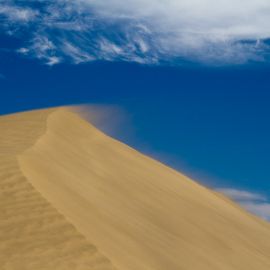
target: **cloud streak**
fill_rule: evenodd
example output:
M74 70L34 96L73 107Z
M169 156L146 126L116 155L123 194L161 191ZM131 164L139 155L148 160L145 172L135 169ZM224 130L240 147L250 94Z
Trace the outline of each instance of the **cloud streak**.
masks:
M11 27L23 28L31 26L31 35L27 37L24 48L28 49L27 55L38 58L50 64L54 64L64 61L78 63L99 60L116 61L130 61L148 64L167 63L182 64L187 61L214 65L235 64L242 64L252 61L268 61L270 49L270 2L266 0L247 0L244 4L239 0L165 0L110 0L106 1L90 0L79 0L75 1L63 0L50 0L24 1L19 6L18 1L6 0L4 4L0 4L0 19L5 21L6 31L10 31Z
M6 18L7 22L12 23L26 23L32 21L34 21L37 15L38 15L38 11L30 8L17 6L15 5L4 4L6 3L2 4L0 4L0 16Z
M232 199L238 201L267 201L267 198L264 196L260 194L250 192L243 190L239 190L231 188L219 188L215 190L226 195Z
M215 190L227 196L238 203L244 208L250 212L256 215L261 217L266 220L270 221L270 204L266 196L262 195L262 194L250 192L248 191L230 188L217 188Z

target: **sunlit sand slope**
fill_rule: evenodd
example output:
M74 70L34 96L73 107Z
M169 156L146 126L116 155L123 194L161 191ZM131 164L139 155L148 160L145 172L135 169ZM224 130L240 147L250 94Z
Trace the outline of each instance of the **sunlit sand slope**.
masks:
M46 119L51 110L31 113L13 115L5 117L0 117L0 270L7 270L85 270L89 269L102 270L108 270L113 268L109 260L99 253L95 245L88 241L76 230L74 226L65 219L40 193L36 191L22 173L18 165L17 156L35 143L38 138L46 131Z
M119 269L141 270L146 269L168 269L172 270L187 269L270 269L270 228L267 224L248 214L229 201L222 198L171 169L108 137L76 115L62 109L51 113L47 119L47 128L45 134L19 158L21 168L24 174L39 191L62 213L75 225L77 229L101 250L115 265Z
M4 161L13 146L21 143L25 147L17 147L11 155L14 161L1 162L1 182L15 181L14 166L26 188L12 183L8 187L15 190L1 197L1 233L1 242L0 263L5 264L6 269L67 269L89 269L80 265L84 264L93 268L101 261L102 268L109 269L113 265L120 270L259 270L270 270L270 228L269 224L247 213L229 200L197 184L181 174L141 154L127 146L105 135L73 112L62 108L53 110L41 111L4 117L0 121L0 130L4 127L11 131L1 136ZM24 121L28 122L32 116L37 124L29 124L26 131ZM93 263L92 249L99 258ZM39 208L39 199L45 206ZM9 141L12 134L14 139Z

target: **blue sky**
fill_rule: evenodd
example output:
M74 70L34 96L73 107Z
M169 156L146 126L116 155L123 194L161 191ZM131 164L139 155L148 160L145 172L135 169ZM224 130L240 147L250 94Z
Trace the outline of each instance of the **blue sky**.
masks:
M250 210L265 218L270 219L270 154L270 128L269 124L270 108L270 73L269 56L270 20L267 12L270 8L268 1L248 0L246 12L240 9L239 1L220 1L220 8L211 0L203 0L204 4L213 4L207 10L197 1L168 1L164 10L163 1L151 0L129 1L129 6L120 0L111 0L106 7L99 1L81 0L72 4L68 1L19 1L7 0L0 3L0 114L53 106L73 104L97 104L105 116L96 123L111 135L183 172L199 181L228 195ZM253 16L253 20L248 20L248 16ZM179 12L184 15L179 19Z

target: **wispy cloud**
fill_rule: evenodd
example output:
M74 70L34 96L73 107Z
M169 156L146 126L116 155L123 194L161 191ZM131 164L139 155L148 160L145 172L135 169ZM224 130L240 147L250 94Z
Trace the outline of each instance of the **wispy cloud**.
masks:
M232 199L234 200L241 201L267 201L267 198L261 194L253 193L248 191L235 189L231 188L219 188L215 190L226 195Z
M10 3L10 1L3 2L5 3L1 4L0 5L0 16L1 16L7 19L8 22L13 23L17 23L15 22L21 23L25 23L30 21L34 21L39 12L30 8L17 5Z
M217 191L224 194L241 205L247 210L256 215L262 217L262 218L270 221L270 204L267 197L261 194L238 189L228 188L217 188L216 191Z
M246 203L242 203L242 206L252 213L254 213L256 215L261 217L266 220L270 221L270 203L262 203L248 202L244 202Z
M241 64L251 61L269 61L270 44L270 2L266 0L247 0L244 4L239 0L168 0L164 1L156 0L110 0L106 1L92 0L79 0L75 1L63 0L53 0L22 1L20 5L14 0L7 0L0 4L0 19L5 20L6 29L13 26L24 28L27 21L27 27L31 24L30 34L25 41L25 47L29 50L27 55L41 59L47 63L57 63L61 61L69 61L77 63L99 60L119 60L153 64L164 62L182 63L184 61L193 61L215 65L232 64ZM59 59L52 62L51 59Z

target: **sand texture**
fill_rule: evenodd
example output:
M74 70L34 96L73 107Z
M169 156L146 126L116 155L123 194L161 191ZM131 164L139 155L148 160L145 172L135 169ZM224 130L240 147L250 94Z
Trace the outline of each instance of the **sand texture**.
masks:
M226 198L213 192L189 179L185 176L109 137L84 120L68 107L29 112L0 117L0 269L10 270L47 269L53 270L68 269L168 270L270 270L270 228L269 224L248 213Z
M46 119L52 110L0 117L0 270L65 270L69 269L84 270L92 269L99 270L110 270L115 269L107 258L100 254L95 246L77 231L73 225L69 222L44 198L40 192L36 190L24 176L19 166L17 156L34 144L39 137L46 132Z

